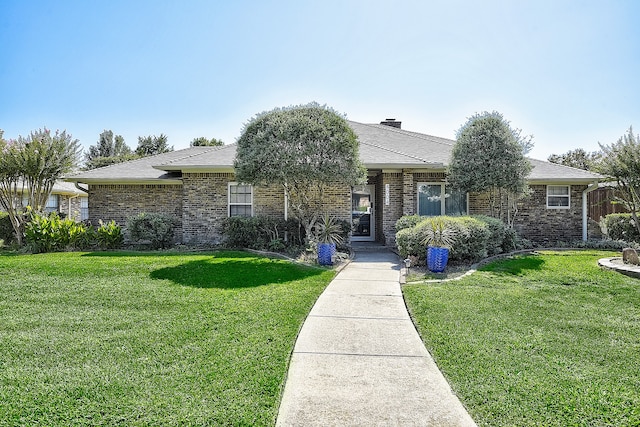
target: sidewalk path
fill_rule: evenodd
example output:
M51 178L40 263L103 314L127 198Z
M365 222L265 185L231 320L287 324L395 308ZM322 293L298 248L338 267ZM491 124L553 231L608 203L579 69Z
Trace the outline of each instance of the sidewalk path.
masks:
M294 349L276 426L476 426L453 392L422 343L405 307L399 284L400 273L399 258L391 252L381 250L374 252L358 252L355 260L339 273L316 302L302 328Z

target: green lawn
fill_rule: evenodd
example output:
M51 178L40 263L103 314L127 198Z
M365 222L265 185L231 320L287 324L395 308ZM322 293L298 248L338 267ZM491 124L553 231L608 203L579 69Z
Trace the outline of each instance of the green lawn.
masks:
M614 272L601 270L597 265L597 258L614 255L606 252L581 252L548 252L492 263L477 273L459 281L422 285L408 285L403 288L409 309L428 349L479 426L640 426L640 281Z
M227 425L274 425L289 358L297 333L314 302L334 275L332 271L309 268L237 252L202 254L114 253L64 253L33 255L0 255L0 426L138 425L142 426Z

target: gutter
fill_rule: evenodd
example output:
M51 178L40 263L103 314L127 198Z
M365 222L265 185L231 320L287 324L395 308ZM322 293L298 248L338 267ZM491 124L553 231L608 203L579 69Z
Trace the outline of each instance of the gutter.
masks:
M582 221L582 240L587 242L588 236L588 211L587 194L592 191L596 190L598 187L598 181L595 181L583 191L582 196L582 212L583 216Z
M88 190L81 187L80 186L78 181L73 181L75 188L76 188L84 193L88 194ZM79 195L75 196L78 197L78 196Z

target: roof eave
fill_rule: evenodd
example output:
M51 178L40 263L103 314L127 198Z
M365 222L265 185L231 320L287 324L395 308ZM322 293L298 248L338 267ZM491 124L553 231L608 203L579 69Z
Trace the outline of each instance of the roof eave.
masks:
M600 181L600 179L596 177L594 178L555 178L552 177L548 178L536 178L528 180L529 185L544 184L556 184L554 183L563 184L589 184Z
M115 185L181 185L183 180L179 179L148 178L142 178L138 179L134 178L78 178L70 177L68 178L64 178L64 181L81 183L90 185L92 184Z

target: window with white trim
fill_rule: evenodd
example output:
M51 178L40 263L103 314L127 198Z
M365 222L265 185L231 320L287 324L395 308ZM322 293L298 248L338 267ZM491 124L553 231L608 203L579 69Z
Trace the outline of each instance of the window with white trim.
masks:
M441 182L435 183L417 183L418 193L417 197L418 203L418 214L422 216L433 216L444 215L459 216L468 214L468 205L467 194L457 190L452 189Z
M244 217L251 217L253 214L253 199L252 186L248 184L242 184L233 182L228 184L228 213L229 217L239 216Z
M59 209L59 195L55 194L51 194L48 198L44 207L43 212L46 213L57 212ZM27 194L23 194L22 199L22 207L25 208L27 207L29 198Z
M547 209L570 209L570 185L547 185Z
M88 197L80 197L80 217L81 221L88 220L89 216L88 207Z

